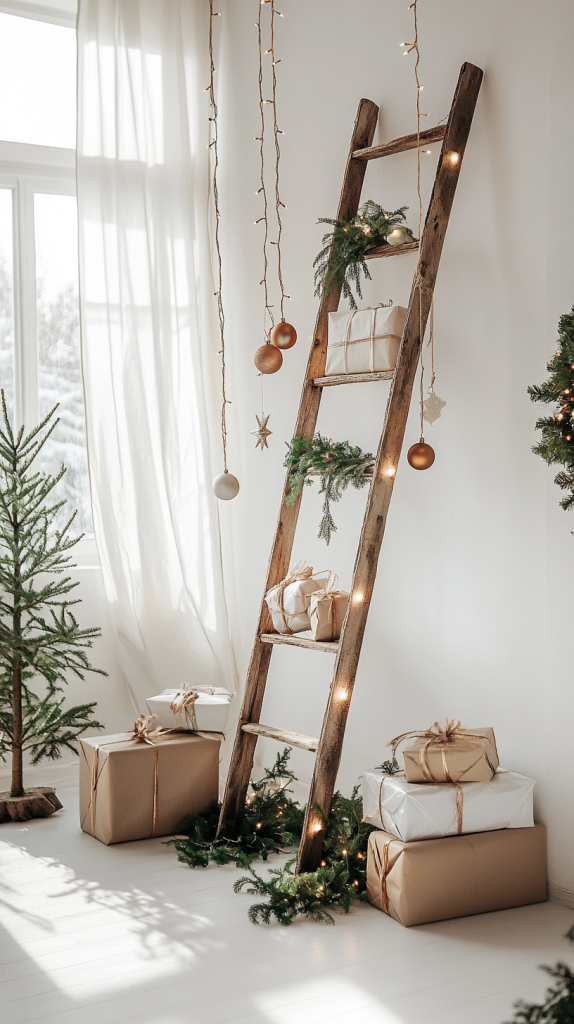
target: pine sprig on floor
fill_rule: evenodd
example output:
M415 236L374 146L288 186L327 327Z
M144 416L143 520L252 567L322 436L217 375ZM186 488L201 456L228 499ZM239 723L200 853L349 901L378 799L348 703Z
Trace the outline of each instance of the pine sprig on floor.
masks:
M329 815L325 818L318 807L314 809L322 816L325 827L323 861L316 871L294 875L294 858L281 870L273 869L269 872L270 878L264 879L251 869L249 875L239 879L234 886L236 893L244 890L249 894L267 897L268 902L253 904L247 913L252 923L269 923L274 919L283 926L288 926L300 915L312 920L335 924L329 909L338 909L348 913L354 900L366 901L366 874L368 838L374 827L362 821L362 802L356 787L350 799L335 793Z
M318 536L329 545L332 534L337 528L332 516L330 506L331 502L338 502L349 485L359 490L369 482L370 478L364 471L374 463L373 454L363 452L359 447L353 446L347 441L335 442L317 433L310 441L299 437L294 438L288 445L288 450L284 465L289 469L289 491L284 499L287 505L293 505L304 487L313 483L310 474L319 474L321 481L319 493L324 495L324 499Z
M566 964L559 962L552 968L546 966L542 968L555 980L556 984L547 990L544 1004L531 1004L521 1000L514 1005L516 1011L512 1024L571 1024L574 1020L574 973ZM565 935L570 941L574 941L574 927Z
M210 861L219 864L235 863L237 867L248 868L253 861L260 859L267 860L269 853L281 853L299 843L305 811L290 797L287 785L297 779L287 767L291 748L286 748L278 755L272 769L265 769L265 776L261 781L251 783L252 794L248 799L245 813L241 821L225 822L218 837L217 830L221 805L214 801L203 814L186 816L175 827L176 837L166 843L175 847L179 860L193 867L207 867Z

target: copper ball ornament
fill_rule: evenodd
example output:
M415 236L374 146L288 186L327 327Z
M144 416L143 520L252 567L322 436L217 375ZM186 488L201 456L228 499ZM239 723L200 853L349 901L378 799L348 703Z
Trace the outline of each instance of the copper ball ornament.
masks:
M272 329L270 336L271 344L281 350L289 349L295 345L297 338L297 333L294 327L283 320Z
M407 459L411 467L417 470L424 470L431 467L435 460L435 453L432 447L421 438L420 442L411 446L407 454Z
M269 374L277 372L282 367L283 357L281 351L269 342L257 349L254 356L254 363L259 372L265 374Z

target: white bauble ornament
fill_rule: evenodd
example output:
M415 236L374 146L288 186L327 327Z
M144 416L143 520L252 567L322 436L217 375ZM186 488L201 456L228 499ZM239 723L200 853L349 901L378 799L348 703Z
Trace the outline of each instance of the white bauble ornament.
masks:
M230 500L236 497L240 488L239 482L235 476L227 471L215 477L212 485L215 496L221 500Z
M386 236L388 244L395 246L413 242L414 240L412 232L409 228L402 226L397 226L390 234Z

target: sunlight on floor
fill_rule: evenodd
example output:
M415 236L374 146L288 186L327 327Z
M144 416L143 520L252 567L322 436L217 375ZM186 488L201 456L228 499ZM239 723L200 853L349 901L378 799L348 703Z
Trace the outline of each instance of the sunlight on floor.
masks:
M379 1004L374 994L357 985L351 984L346 980L329 978L320 980L308 980L283 987L275 987L272 992L257 993L254 1001L270 1024L300 1024L330 1016L354 1011L362 1013L364 1008L369 1008L369 1024L404 1024L404 1019Z

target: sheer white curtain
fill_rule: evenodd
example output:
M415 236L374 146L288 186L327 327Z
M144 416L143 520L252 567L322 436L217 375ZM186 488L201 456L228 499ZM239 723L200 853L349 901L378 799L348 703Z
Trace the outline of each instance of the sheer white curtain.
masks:
M80 0L78 24L78 185L82 342L90 471L96 536L107 594L117 632L120 660L136 707L142 709L145 696L185 681L235 687L222 576L217 504L210 488L214 471L210 452L217 450L217 405L213 388L219 357L208 240L207 31L207 4L194 0Z

